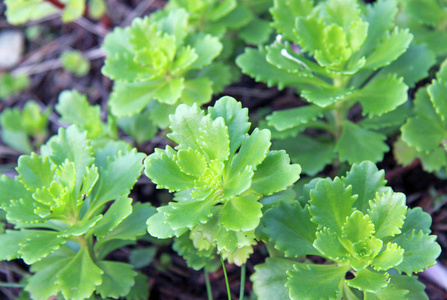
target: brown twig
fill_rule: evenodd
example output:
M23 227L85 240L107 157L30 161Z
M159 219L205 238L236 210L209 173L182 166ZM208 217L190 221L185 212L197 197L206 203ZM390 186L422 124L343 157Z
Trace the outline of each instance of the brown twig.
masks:
M402 174L411 170L417 167L421 164L421 161L418 159L416 159L409 165L405 167L396 168L387 172L386 171L385 178L388 182L398 176L402 175Z

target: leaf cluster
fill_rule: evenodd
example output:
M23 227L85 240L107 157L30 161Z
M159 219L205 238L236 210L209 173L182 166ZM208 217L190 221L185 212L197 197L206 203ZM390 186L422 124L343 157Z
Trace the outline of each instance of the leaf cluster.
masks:
M420 44L426 44L430 50L434 52L437 57L442 59L446 57L447 41L446 21L447 17L447 6L445 1L429 0L399 0L399 14L397 21L400 27L409 28L413 35L416 42Z
M202 104L210 101L213 91L213 84L222 84L222 82L213 82L206 74L205 69L212 68L212 62L222 49L222 45L217 38L207 34L188 34L188 13L183 9L176 9L163 16L147 17L143 19L135 19L131 26L123 29L117 28L106 37L103 47L107 54L105 65L102 70L103 74L115 80L114 89L110 97L111 113L117 117L132 116L142 111L149 104L159 117L150 119L158 126L165 128L168 124L168 115L174 111L176 106L182 103L190 104L194 103Z
M15 227L0 236L0 260L23 259L35 274L30 277L25 288L31 295L33 299L48 299L61 293L67 299L87 299L95 292L103 298L117 298L126 296L142 275L132 270L132 266L124 263L105 260L107 254L116 249L134 243L138 236L146 232L144 220L154 213L153 208L146 204L136 204L132 207L132 199L128 198L128 194L140 175L143 167L141 161L146 156L129 147L126 143L110 141L101 147L93 147L85 132L73 125L65 129L61 128L57 136L52 137L41 149L41 154L22 155L19 159L17 169L18 175L14 180L2 175L0 182L0 207L6 211L6 220ZM113 201L104 214L104 206Z
M252 277L255 292L262 299L269 299L273 292L282 296L276 299L354 299L428 299L425 293L423 284L417 282L417 277L411 275L434 265L441 251L434 235L430 235L431 217L419 208L407 209L404 194L393 192L391 188L385 186L384 171L378 171L373 162L365 162L353 165L345 177L332 179L316 179L308 185L302 197L310 201L303 207L298 203L281 203L268 210L263 217L264 233L268 242L283 255L267 259L266 263L255 267L256 272ZM318 255L333 263L327 264L315 264L308 261L299 262L295 259L305 255ZM349 279L345 278L348 271L355 278Z
M0 74L0 100L3 100L12 96L27 88L30 84L30 81L28 77L29 76L23 75L14 76L8 73L2 73L4 74Z
M158 208L157 213L148 220L148 232L156 238L177 237L174 247L187 261L192 268L200 269L213 260L216 250L224 258L238 265L244 264L253 250L252 246L255 242L254 231L259 225L262 214L262 205L259 201L264 195L271 195L287 188L299 178L300 170L299 165L290 165L288 154L283 151L270 151L270 131L256 129L249 135L248 110L242 108L240 103L230 97L224 97L217 101L213 107L209 107L207 115L195 105L191 106L181 104L170 118L172 132L167 136L177 144L174 150L170 145L163 150L157 149L145 159L145 174L160 188L165 188L176 193L173 202Z
M90 63L87 59L83 57L82 53L76 50L69 50L71 51L67 51L63 52L60 58L62 65L65 70L74 74L79 77L85 76L89 71L90 69Z
M5 0L6 8L7 6L6 15L9 23L16 25L22 24L31 21L38 20L61 11L61 9L49 1L43 0ZM65 0L60 1L63 6L61 18L66 23L74 21L79 18L82 17L85 12L87 7L91 17L95 18L99 18L105 14L106 7L104 0Z
M267 117L268 126L278 132L276 136L282 139L275 147L286 149L294 160L302 164L304 172L313 175L335 160L352 164L365 160L380 161L389 149L385 142L386 138L385 130L401 126L408 112L400 106L407 101L408 86L427 76L428 69L434 62L433 54L424 46L410 45L412 37L408 30L396 28L394 20L397 12L396 1L378 1L372 5L360 5L357 0L327 1L316 4L309 0L299 1L276 1L271 11L274 20L273 25L277 30L277 41L267 47L249 48L237 59L237 63L245 73L271 86L276 85L280 88L289 87L297 89L301 96L309 104L292 109L277 111ZM409 70L402 66L416 60L425 62L422 67ZM352 113L361 106L362 116L355 121L351 120ZM320 131L316 138L309 138L305 131L311 129Z
M43 144L48 134L47 130L48 120L51 111L49 108L44 112L41 111L41 107L35 101L27 101L22 110L15 108L8 108L3 111L0 116L0 123L2 130L2 139L4 143L12 148L24 153L29 153L38 148Z
M445 61L441 66L435 78L429 86L418 89L415 97L412 115L401 128L402 134L401 138L395 143L394 153L396 158L399 163L406 165L410 164L415 158L419 158L422 162L424 169L431 172L438 171L447 165L447 155L446 151L447 133L447 107L446 103L447 85L447 62Z

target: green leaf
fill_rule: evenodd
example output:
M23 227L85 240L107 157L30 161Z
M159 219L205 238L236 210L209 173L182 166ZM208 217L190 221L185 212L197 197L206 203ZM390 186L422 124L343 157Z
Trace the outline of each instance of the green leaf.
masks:
M249 189L252 183L253 171L253 167L247 165L245 169L236 174L230 174L229 180L224 182L222 200L230 199L236 196L240 195L248 189Z
M440 146L443 141L447 139L447 131L432 119L431 120L416 116L417 117L409 118L402 128L402 139L409 144L414 147L419 151L431 151Z
M359 196L354 203L354 207L359 210L363 213L366 214L369 207L369 201L375 199L376 193L385 191L386 180L384 178L385 174L383 170L379 171L374 163L367 161L358 164L354 164L351 169L347 174L347 176L342 178L342 179L346 186L351 185L352 187L352 193Z
M207 160L216 160L223 161L227 159L229 155L229 141L228 130L222 118L218 118L213 121L209 115L205 116L196 104L189 106L181 104L177 108L175 114L170 117L171 124L170 127L173 133L168 134L168 137L179 144L176 148L177 150L190 148L201 151L202 154L206 156Z
M136 149L133 149L126 153L119 153L112 159L108 160L106 165L104 168L100 168L99 175L99 179L97 185L99 188L94 190L97 192L95 194L96 198L93 204L99 206L111 200L116 199L122 196L127 196L140 176L143 168L143 160L146 154L137 152Z
M313 0L302 0L298 1L288 0L274 0L274 6L270 10L274 21L272 25L281 34L288 40L294 40L295 36L294 28L290 25L295 24L296 18L302 16L306 16L310 14L313 8Z
M274 243L275 248L284 253L286 257L300 257L304 255L317 255L319 254L312 244L316 238L315 234L317 226L310 221L311 217L307 207L301 208L298 202L290 204L279 202L279 204L266 211L262 220L264 227L263 232L268 236L269 240Z
M267 117L268 123L270 126L274 126L277 130L281 131L295 127L304 124L306 124L311 121L314 121L318 118L323 116L323 111L324 111L321 107L314 105L309 105L296 108L273 112L272 114Z
M154 97L154 93L158 90L162 82L161 80L154 80L147 82L128 83L122 82L115 82L113 91L111 94L109 101L110 108L113 115L119 117L130 116L138 113L142 111Z
M314 15L309 15L305 17L300 17L296 19L296 34L300 45L303 49L303 51L308 52L314 55L316 50L324 48L324 36L325 24L322 19ZM295 22L289 23L294 24Z
M29 156L20 156L18 160L18 166L16 169L19 174L19 179L22 184L29 190L34 190L39 189L45 186L49 186L54 176L55 170L55 166L50 162L48 158L43 158L38 156L34 152Z
M394 74L383 77L377 77L365 87L357 92L353 93L352 97L360 102L365 114L382 116L385 113L395 110L399 106L407 101L407 92L408 88L403 81L403 77L397 78Z
M100 115L100 109L99 105L91 106L85 96L74 90L69 91L64 91L60 93L58 103L56 107L57 112L61 115L61 122L66 122L71 124L75 124L86 131L89 138L95 137L102 133L103 127Z
M174 250L186 260L188 266L195 270L199 270L205 267L210 264L213 260L215 255L213 249L206 251L199 251L194 247L193 243L186 233L185 234L174 240L173 246L172 246Z
M114 229L105 237L100 241L103 242L112 239L137 240L136 239L137 236L145 234L147 231L146 225L145 223L148 218L155 214L156 210L148 203L134 203L132 213L125 219Z
M18 0L6 0L5 2L7 6L6 17L7 15L8 22L14 25L25 23L30 20L36 20L57 12L60 11L50 3L44 2L37 0L28 1L24 0L16 1Z
M157 188L167 188L171 191L178 191L191 188L194 184L195 177L192 176L182 171L181 167L185 165L185 159L183 159L177 164L175 160L175 151L168 145L164 151L157 148L154 153L150 155L144 160L145 172L146 176L150 178L157 186ZM199 165L203 162L200 159L195 162ZM181 150L183 151L188 151L189 150Z
M340 294L345 275L349 268L348 266L324 265L302 264L295 264L293 269L287 272L289 278L285 286L289 289L289 294L291 299L306 299L310 300L325 299L338 299L338 294Z
M429 47L425 44L419 45L412 43L406 51L396 60L388 66L382 69L379 74L382 76L385 74L396 74L397 77L403 77L404 83L410 87L414 87L417 82L425 78L429 77L429 71L430 67L434 65L436 61L435 56Z
M211 63L213 59L219 55L222 50L222 45L219 40L219 39L210 35L199 35L191 43L197 54L199 58L189 67L192 69L200 69Z
M96 288L96 292L100 294L103 299L110 298L118 299L127 295L135 282L135 277L137 274L133 269L132 265L126 263L109 261L99 261L97 264L102 270L104 273L102 277L102 283Z
M383 274L368 270L369 269L363 269L357 273L354 279L348 280L346 282L348 286L356 288L362 291L368 292L372 292L376 293L380 291L382 288L386 287L389 281L389 277L388 273L383 273Z
M364 19L369 23L367 37L363 45L358 54L358 57L364 56L366 54L370 53L381 41L384 38L388 35L388 31L395 25L394 20L398 10L396 1L394 0L389 1L381 0L377 1L372 5L367 6Z
M258 45L267 42L271 34L272 30L270 26L270 22L259 18L255 18L246 26L237 31L239 35L246 44Z
M109 232L116 228L120 223L132 213L132 199L125 196L122 196L113 202L112 204L104 215L104 216L96 225L93 229L93 233L96 237L99 240L106 236Z
M250 231L255 229L259 224L262 214L261 207L262 209L262 204L258 202L259 197L251 195L244 196L234 197L226 201L221 211L221 217L218 224L224 226L227 230L240 231Z
M347 249L343 246L336 234L332 232L329 228L325 228L315 234L317 238L312 245L320 252L319 255L330 259L331 260L341 263L345 263L349 258L349 253Z
M56 283L57 277L59 273L70 261L72 257L63 258L53 262L47 267L39 271L29 278L28 283L25 287L25 290L28 291L33 299L49 299L53 296L57 296L59 292L59 287Z
M149 278L143 274L137 271L137 275L135 277L135 282L130 291L127 295L126 298L128 300L145 300L149 298L149 293L150 287L148 281L149 283Z
M21 247L21 243L25 242L26 240L30 239L35 235L34 231L30 230L23 230L19 231L11 230L6 230L5 234L0 234L0 243L3 247L0 247L0 260L11 260L16 259L20 257L19 251Z
M246 136L241 145L240 149L231 162L229 174L230 178L234 176L243 170L248 166L252 166L254 168L262 162L265 158L269 150L271 143L270 141L271 135L270 131L266 129L260 130L257 127L251 134Z
M396 244L394 243L388 243L385 250L377 256L375 258L371 265L375 270L380 271L385 271L401 263L403 259L404 249L403 249Z
M210 101L213 93L213 82L207 78L204 77L200 78L192 79L184 81L184 88L181 95L181 102L191 105L194 103L200 104L198 105L204 104Z
M363 240L369 237L374 234L375 230L375 226L371 220L369 215L365 215L358 211L354 211L351 216L347 218L345 223L342 228L342 237L349 240L354 243L358 241Z
M258 82L265 82L269 87L276 86L281 90L286 86L290 86L297 87L297 83L301 80L300 76L295 73L291 73L285 70L280 69L266 61L267 51L261 47L258 49L246 48L244 53L238 56L236 60L236 63L243 73L253 77Z
M324 108L337 102L342 100L347 97L352 93L352 90L342 89L335 87L320 87L316 89L303 89L301 95L308 101L315 104L320 107Z
M165 213L166 217L166 221L172 229L176 230L186 228L190 229L197 225L201 223L206 223L212 215L211 211L211 207L215 204L211 199L207 199L200 201L185 202L173 203L169 203L170 207L174 210L170 210Z
M417 232L414 230L409 234L400 235L394 242L404 249L404 257L402 262L394 268L400 272L404 272L409 275L420 272L429 267L435 264L437 259L441 252L441 248L436 241L436 236L425 234L421 231Z
M401 55L405 52L413 38L413 36L408 29L399 30L398 28L395 28L391 34L386 36L384 40L377 46L372 54L367 57L364 67L375 70L381 67L388 65L395 60Z
M401 229L402 234L409 233L413 231L417 232L421 231L426 234L430 234L431 232L430 228L432 223L431 215L425 212L419 207L414 207L416 208L408 209L404 223Z
M346 186L339 178L335 178L334 181L327 179L323 179L318 182L315 188L311 192L311 198L309 210L312 216L312 221L322 227L326 227L332 230L335 234L340 235L342 234L342 227L346 220L346 218L352 214L352 207L357 198L357 195L352 195L352 186Z
M281 140L277 140L273 142L273 148L278 149L284 149L290 156L293 161L300 164L303 173L313 176L323 169L328 164L332 163L336 156L334 149L334 145L330 140L329 142L323 141L300 134L293 138Z
M63 22L70 22L82 16L85 10L85 6L86 2L83 0L72 0L68 1L64 9L62 14L62 18Z
M264 264L257 264L255 267L255 273L250 278L253 283L253 289L259 300L269 300L273 299L282 300L289 300L289 293L285 285L287 281L287 271L292 269L294 262L295 261L279 258L268 257Z
M79 191L83 181L84 175L93 161L92 149L91 149L89 141L86 136L88 134L84 131L79 130L77 126L73 125L66 129L60 128L57 136L51 138L47 145L50 149L49 154L50 159L56 164L60 165L67 159L74 163L76 178L75 191Z
M185 150L179 150L177 154L177 160L176 162L182 172L192 176L200 177L208 166L205 157L202 156L198 150L189 149Z
M370 208L368 212L375 227L375 236L381 239L393 236L401 232L400 228L403 226L406 215L407 214L406 199L405 195L401 193L394 193L391 189L384 193L377 193L375 199L370 201Z
M437 113L441 118L444 122L444 124L447 124L447 105L445 102L445 96L447 92L447 81L446 83L447 78L439 78L438 80L434 80L431 85L427 88L430 98Z
M358 163L367 160L374 162L380 161L383 159L384 153L390 149L385 142L386 136L382 134L364 129L357 125L347 120L343 125L342 133L335 146L335 150L339 155L340 161L346 161L351 164Z
M230 153L233 154L240 145L245 138L248 131L250 127L250 122L248 122L248 108L242 108L241 102L237 101L231 97L226 96L221 98L216 102L214 106L208 108L208 111L214 121L216 119L219 117L223 118L228 129L228 133L230 138Z
M139 144L139 145L152 139L156 134L158 130L157 125L152 122L150 117L151 113L149 110L145 110L138 114L131 117L126 117L118 118L117 121L118 126L129 136Z
M171 104L171 105L175 103L180 97L184 88L184 78L174 78L174 79L167 81L166 81L160 85L154 93L153 96L154 98L162 103Z
M258 165L252 179L251 189L252 189L264 195L271 195L277 192L284 190L295 182L300 178L301 168L298 164L290 164L290 160L285 151L281 150L282 151L270 151L260 165Z
M38 261L47 256L58 249L67 242L67 239L60 237L58 232L54 231L38 231L34 231L32 236L28 237L30 238L20 244L20 251L19 249L20 256L25 262L26 264L30 265Z
M70 238L68 237L76 236L80 236L86 234L91 228L95 226L98 221L102 219L102 215L101 214L89 219L80 221L69 228L61 232L58 236L58 238L65 237Z
M64 297L68 299L84 299L90 297L94 291L102 282L102 276L104 272L93 262L86 248L81 248L74 258L60 271L57 277L56 282Z
M147 230L149 234L157 238L162 239L170 238L176 235L176 231L174 231L166 221L165 212L173 210L168 206L162 206L157 209L158 212L149 218L146 223L147 225ZM183 230L179 235L184 232Z
M425 286L419 281L417 276L390 275L390 285L395 289L404 289L409 291L409 295L406 295L407 299L412 300L427 300L429 299L426 294L424 290L425 290Z

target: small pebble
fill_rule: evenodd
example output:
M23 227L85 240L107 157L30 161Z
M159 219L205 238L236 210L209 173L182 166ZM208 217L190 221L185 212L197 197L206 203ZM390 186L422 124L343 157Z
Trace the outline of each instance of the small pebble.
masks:
M0 69L9 69L17 65L21 61L24 50L24 36L22 32L17 30L5 30L0 32Z

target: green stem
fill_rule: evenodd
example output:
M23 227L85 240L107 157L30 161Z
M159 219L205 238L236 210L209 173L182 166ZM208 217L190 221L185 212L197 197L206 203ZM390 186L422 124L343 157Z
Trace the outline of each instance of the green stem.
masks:
M204 271L206 286L208 300L213 300L212 291L211 282L210 284L209 274L206 268L205 267Z
M16 283L10 283L4 282L0 282L0 287L15 288L24 288L25 286L24 284Z
M244 296L245 283L246 271L246 264L244 264L243 266L242 264L241 271L240 288L239 300L243 300Z
M231 300L231 294L229 285L228 278L226 270L224 261L221 255L221 261L224 274L226 286L227 290L228 300Z

